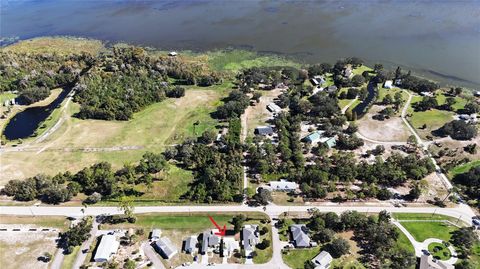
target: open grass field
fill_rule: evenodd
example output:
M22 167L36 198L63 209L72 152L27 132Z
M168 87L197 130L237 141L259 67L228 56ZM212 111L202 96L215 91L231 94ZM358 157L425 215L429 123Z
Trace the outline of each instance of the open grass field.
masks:
M290 268L295 269L303 269L304 267L304 263L308 260L310 260L320 253L320 248L319 246L317 247L302 249L294 249L290 250L287 252L282 254L282 257L284 261Z
M445 241L449 241L451 237L450 233L458 229L458 228L449 224L442 222L402 222L401 224L410 232L417 241L421 242L429 238L437 238Z
M451 107L456 111L460 110L458 109L463 109L465 105L467 102L467 100L461 97L457 96L453 98L456 100L455 104ZM443 94L437 94L436 97L436 99L439 105L441 105L445 104L447 96L446 96Z
M438 214L434 214L414 213L393 213L392 215L395 219L400 220L449 220L453 222L457 220L453 218L448 216Z
M367 66L363 65L357 68L353 69L353 71L352 71L354 75L360 75L365 71L373 71L373 69Z
M92 54L96 54L104 49L102 42L98 40L87 39L83 38L65 37L42 37L21 41L1 49L7 51L11 51L23 53L57 53L64 54L77 53L84 52Z
M449 111L440 110L434 109L420 112L413 112L412 116L409 120L410 122L420 135L424 138L428 135L431 135L431 131L433 131L441 127L445 124L453 120L454 113ZM421 130L421 127L426 123L426 128Z
M182 141L186 138L200 135L205 129L213 129L219 123L209 115L221 104L220 99L225 95L231 84L225 83L224 85L207 88L200 88L194 87L187 90L184 97L177 99L168 99L163 102L154 104L135 114L131 121L116 121L82 120L72 117L68 118L59 129L44 141L36 145L33 151L6 152L2 154L2 166L0 170L0 185L11 179L21 179L40 173L53 174L67 170L74 172L84 167L99 161L109 161L116 168L120 167L125 163L137 162L146 151L160 152L169 146ZM135 150L113 151L109 149L121 146L137 146ZM78 105L71 103L68 109L68 114L73 115L78 109ZM104 150L84 150L88 148L107 148ZM201 123L194 130L193 123L198 121Z
M4 93L0 93L0 106L3 106L3 104L6 100L10 100L16 98L17 95L13 93L9 92L2 92Z
M0 267L3 269L25 269L40 268L38 269L48 268L48 263L38 260L46 251L53 255L56 250L56 244L55 240L57 237L57 233L21 232L9 232L11 233L2 232L0 239Z
M65 217L51 216L38 216L34 217L28 216L17 216L5 215L0 218L0 224L13 224L26 225L45 228L57 228L61 230L66 230L69 226L69 221Z

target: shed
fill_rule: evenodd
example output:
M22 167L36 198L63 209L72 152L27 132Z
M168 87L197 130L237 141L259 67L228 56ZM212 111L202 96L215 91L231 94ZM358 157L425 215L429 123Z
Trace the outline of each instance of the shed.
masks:
M178 253L178 252L177 248L173 245L169 238L165 237L163 237L161 238L155 242L155 247L160 254L166 259L170 259L171 258Z
M110 234L106 234L101 237L100 243L95 254L94 259L95 262L105 262L109 260L112 255L116 254L117 251L120 245L115 236L116 235Z
M267 110L268 110L273 113L280 113L282 110L277 104L273 103L269 103L267 106Z
M330 266L330 264L333 260L332 256L329 253L325 251L321 251L312 261L315 265L315 268L318 269L328 269Z
M383 88L390 89L393 87L393 81L391 80L386 80L383 86Z
M329 138L324 142L325 144L328 148L332 148L336 146L336 139L334 137L330 137L332 138Z
M185 241L184 247L184 251L187 253L193 253L195 251L198 241L196 237L194 236L189 236Z
M303 141L309 142L313 144L313 143L317 143L321 139L323 134L325 131L320 130L311 133L303 139L305 140Z
M274 132L272 127L270 126L259 126L255 128L254 133L258 135L272 135Z
M151 238L152 240L156 240L160 239L162 232L160 229L153 229L151 233Z

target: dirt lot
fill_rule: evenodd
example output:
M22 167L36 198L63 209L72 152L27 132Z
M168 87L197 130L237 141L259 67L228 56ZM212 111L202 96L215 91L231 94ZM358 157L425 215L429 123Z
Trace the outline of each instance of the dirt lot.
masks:
M356 123L359 128L359 133L372 140L392 142L393 141L406 141L410 134L407 128L404 124L402 120L399 116L394 116L389 119L382 121L372 119L372 116L376 115L380 111L385 108L382 106L374 105L366 115L361 119L356 122Z
M27 269L48 268L48 264L37 259L44 254L43 253L48 252L54 255L56 250L56 245L55 241L58 237L58 233L54 232L45 233L43 232L0 232L0 264L2 269Z
M277 97L281 94L283 89L278 88L268 91L261 91L262 95L260 99L260 102L255 104L255 106L249 106L246 110L243 116L246 117L248 132L247 136L252 136L255 128L260 125L265 125L267 120L272 117L272 113L267 110L266 106L270 103Z

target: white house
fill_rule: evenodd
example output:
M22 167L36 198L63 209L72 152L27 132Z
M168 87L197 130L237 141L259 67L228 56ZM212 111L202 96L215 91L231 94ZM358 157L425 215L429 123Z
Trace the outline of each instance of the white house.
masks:
M174 51L171 51L171 53L170 51L168 55L170 56L174 56L173 57L178 55L178 53Z
M116 254L117 251L120 245L115 236L116 235L110 234L106 234L101 237L100 243L95 254L94 259L95 262L105 262L109 260L112 255Z
M273 103L269 103L267 106L267 108L270 112L275 113L277 114L281 112L282 110L277 104Z
M393 81L391 80L386 80L383 86L383 87L387 89L391 89L393 86Z
M330 266L330 264L333 260L332 256L329 253L325 251L321 251L312 261L315 265L315 268L318 269L328 269Z
M287 180L282 179L279 181L270 181L269 183L272 191L293 191L297 189L298 188L298 184L294 182L287 181Z
M157 250L164 258L169 259L171 258L178 253L178 252L177 248L173 245L169 238L165 237L163 237L161 238L155 242L155 246Z

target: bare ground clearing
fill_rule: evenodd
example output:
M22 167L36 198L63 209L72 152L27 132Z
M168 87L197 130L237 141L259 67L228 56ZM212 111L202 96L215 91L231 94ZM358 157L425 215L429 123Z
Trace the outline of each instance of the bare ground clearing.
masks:
M382 121L376 120L371 117L376 114L384 108L383 106L373 105L368 114L361 119L356 122L359 128L358 132L368 138L374 140L391 142L394 141L406 141L410 134L407 129L402 120L400 116L394 116L389 119Z

